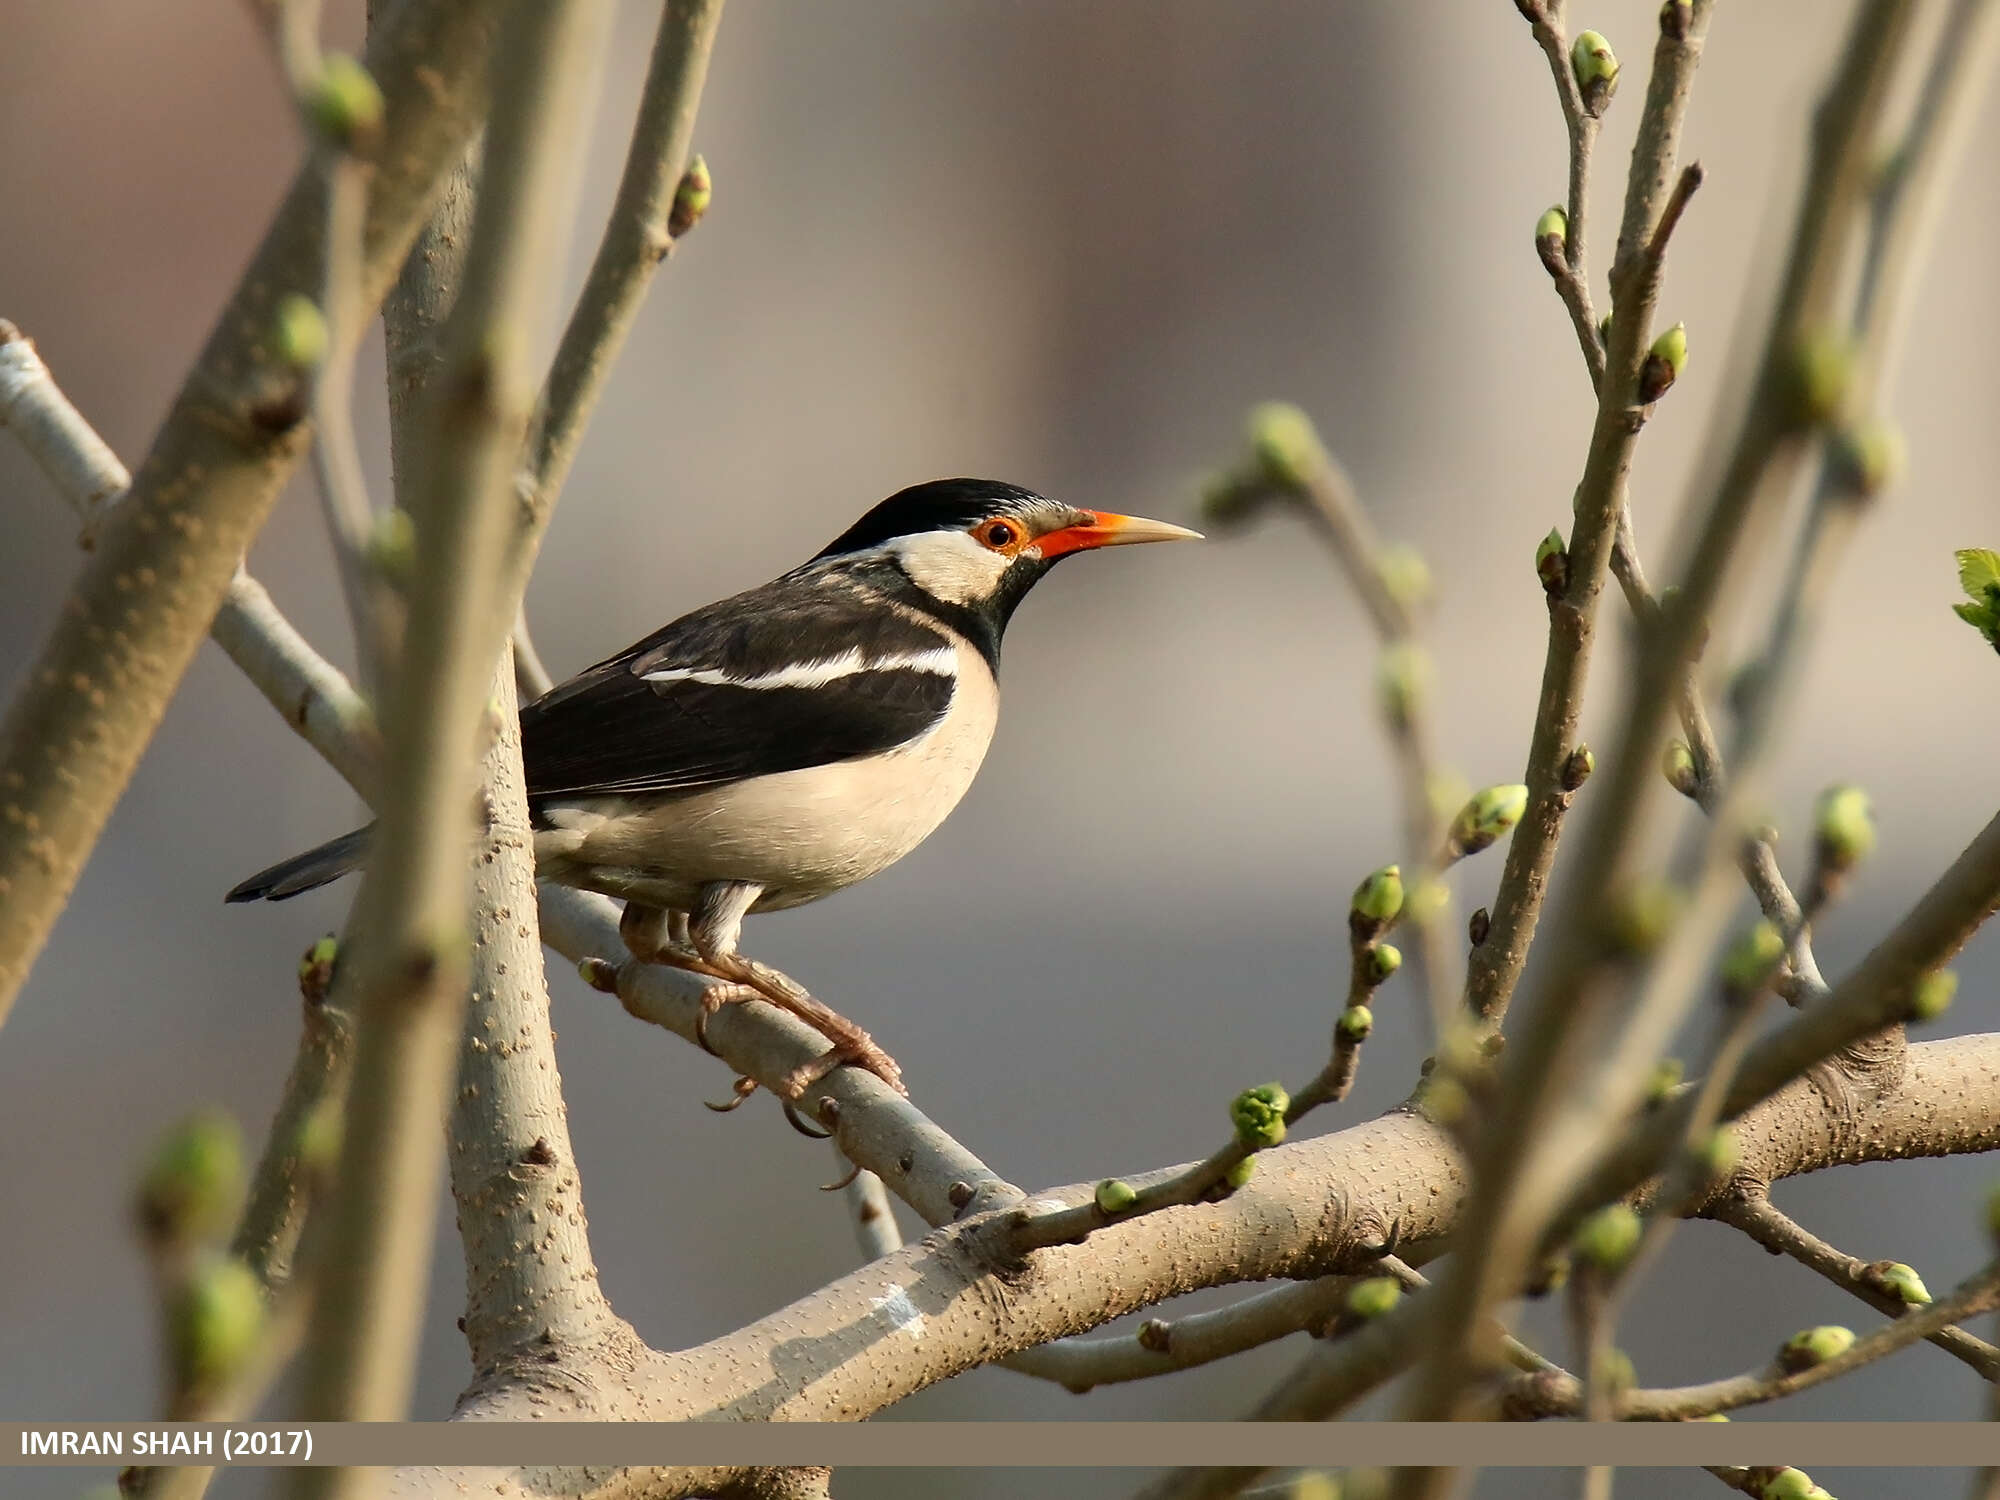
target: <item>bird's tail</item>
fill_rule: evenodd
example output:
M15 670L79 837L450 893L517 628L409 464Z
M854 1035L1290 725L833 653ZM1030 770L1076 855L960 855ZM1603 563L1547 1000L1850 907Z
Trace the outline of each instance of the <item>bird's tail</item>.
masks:
M284 900L326 884L361 867L365 860L372 835L372 824L336 838L268 868L244 880L228 892L224 900L233 903L257 900Z

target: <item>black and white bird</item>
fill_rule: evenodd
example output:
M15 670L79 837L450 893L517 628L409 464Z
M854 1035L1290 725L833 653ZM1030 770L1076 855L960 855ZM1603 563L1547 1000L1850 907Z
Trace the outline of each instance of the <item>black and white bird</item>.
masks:
M526 704L519 718L537 878L625 900L621 930L635 955L724 979L709 1003L762 997L800 1014L830 1038L832 1049L786 1082L791 1097L841 1063L860 1063L900 1088L896 1065L862 1032L780 975L737 951L744 916L812 902L876 873L908 854L937 827L967 791L995 732L1001 635L1024 594L1062 557L1102 546L1196 538L1198 533L1168 523L1073 507L1003 482L958 478L917 485L882 501L810 561L771 582L692 612ZM284 899L332 881L365 862L370 830L363 828L257 874L230 891L227 900Z

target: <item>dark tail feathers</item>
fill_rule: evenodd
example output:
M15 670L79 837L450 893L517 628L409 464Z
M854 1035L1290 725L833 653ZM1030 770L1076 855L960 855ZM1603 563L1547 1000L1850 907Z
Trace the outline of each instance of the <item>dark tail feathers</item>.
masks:
M340 836L251 876L228 892L224 900L233 903L260 900L280 901L317 888L357 869L365 862L373 825Z

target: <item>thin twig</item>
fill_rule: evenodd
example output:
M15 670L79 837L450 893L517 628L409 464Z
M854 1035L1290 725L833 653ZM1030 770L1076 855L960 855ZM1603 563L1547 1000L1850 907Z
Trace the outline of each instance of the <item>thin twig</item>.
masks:
M1535 725L1523 780L1529 788L1529 805L1510 841L1506 864L1491 910L1490 934L1474 951L1469 967L1466 999L1475 1013L1496 1026L1509 1006L1535 935L1559 836L1574 790L1565 785L1564 768L1578 744L1582 697L1594 643L1596 607L1625 500L1626 479L1647 408L1638 404L1638 383L1658 294L1662 263L1654 252L1654 232L1664 209L1695 69L1712 9L1712 0L1695 0L1684 34L1661 33L1628 179L1624 219L1613 273L1613 327L1590 445L1573 504L1574 520L1566 546L1567 579L1550 597L1550 631Z
M1886 1288L1874 1271L1885 1262L1866 1263L1845 1254L1784 1215L1762 1192L1748 1192L1725 1197L1706 1208L1706 1216L1735 1228L1772 1253L1787 1255L1893 1319L1909 1315L1913 1305ZM1929 1341L1967 1364L1989 1382L2000 1381L2000 1349L1958 1327L1946 1327L1929 1336Z
M1814 156L1751 410L1707 510L1677 606L1648 633L1604 786L1596 793L1566 894L1547 935L1551 952L1526 1023L1510 1041L1500 1103L1484 1133L1472 1203L1465 1225L1465 1258L1441 1289L1440 1324L1407 1414L1421 1419L1446 1416L1477 1362L1465 1340L1492 1306L1512 1293L1592 1141L1554 1133L1551 1125L1570 1104L1570 1083L1591 1043L1586 1012L1600 992L1602 901L1625 885L1638 812L1658 775L1652 764L1676 679L1714 603L1719 580L1752 509L1764 505L1800 456L1791 385L1799 338L1822 321L1834 297L1878 101L1887 87L1914 9L1906 0L1871 0L1859 12L1840 68L1817 117ZM1657 211L1641 188L1665 189L1666 172L1641 171L1635 154L1634 190L1628 198L1614 285L1624 288L1615 306L1607 393L1633 375L1659 268L1645 257ZM1709 8L1696 0L1689 39L1662 36L1648 99L1685 99L1686 79ZM1622 499L1622 476L1608 486L1590 563L1602 577ZM1510 850L1510 872L1529 825L1525 820ZM1570 553L1573 576L1581 549L1573 536ZM1639 327L1625 316L1630 298ZM1494 909L1497 931L1505 901Z
M2000 1305L2000 1271L1988 1267L1967 1280L1947 1298L1874 1330L1834 1357L1802 1369L1788 1369L1781 1364L1689 1387L1629 1390L1616 1404L1617 1419L1631 1421L1685 1421L1776 1400L1837 1378L1879 1360L1946 1327ZM1577 1415L1582 1411L1582 1396L1572 1380L1535 1375L1514 1381L1505 1402L1507 1412L1518 1420Z
M634 321L652 276L675 246L674 210L690 165L693 130L723 0L666 0L630 145L611 214L582 291L561 338L538 406L523 467L524 514L514 548L523 571L532 557L571 466L586 423Z

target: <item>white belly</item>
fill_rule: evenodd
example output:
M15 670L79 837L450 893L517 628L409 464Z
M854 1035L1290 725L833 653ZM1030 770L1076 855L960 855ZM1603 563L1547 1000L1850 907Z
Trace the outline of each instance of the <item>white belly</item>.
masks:
M718 881L754 882L766 888L754 910L780 909L817 899L884 869L920 844L962 799L983 759L994 731L998 698L988 667L974 651L961 647L957 688L945 717L922 738L883 754L773 775L635 807L590 798L544 810L553 829L536 834L538 877L685 911L702 885Z

